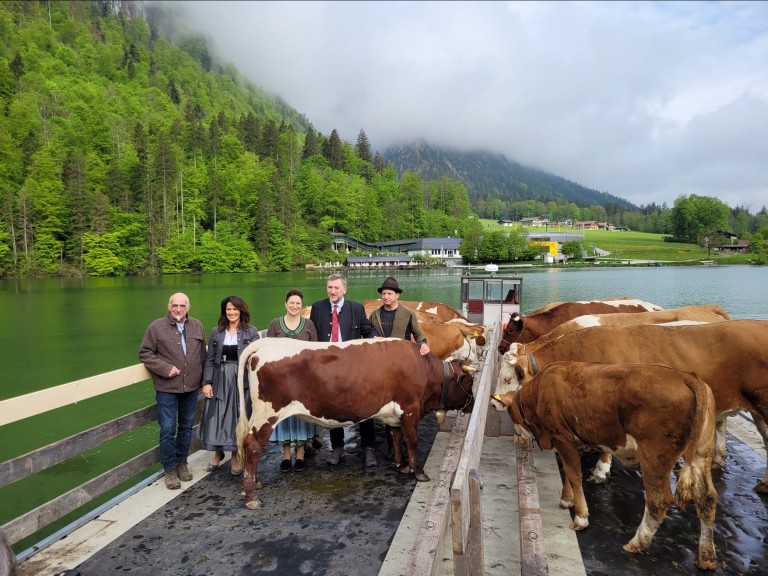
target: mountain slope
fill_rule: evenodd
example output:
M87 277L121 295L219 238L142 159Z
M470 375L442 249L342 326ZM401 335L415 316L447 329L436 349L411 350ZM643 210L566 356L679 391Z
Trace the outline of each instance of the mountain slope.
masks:
M414 172L426 180L435 180L445 177L460 180L468 190L471 201L497 199L508 201L531 199L546 201L558 199L572 202L580 206L613 204L626 209L639 209L627 200L582 186L558 176L511 161L502 155L481 151L464 152L431 146L423 141L387 149L383 154L385 161L393 163L399 175L406 171Z

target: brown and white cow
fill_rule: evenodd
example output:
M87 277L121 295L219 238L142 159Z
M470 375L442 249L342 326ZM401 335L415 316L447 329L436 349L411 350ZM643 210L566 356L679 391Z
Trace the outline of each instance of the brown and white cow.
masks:
M520 390L497 397L507 408L522 437L535 438L542 449L556 449L560 456L566 477L561 507L574 508L575 518L570 528L580 531L588 526L588 509L583 489L579 449L584 446L610 449L617 457L631 465L640 465L645 493L645 512L634 536L623 548L629 552L647 551L673 500L669 476L679 457L685 458L679 474L674 502L682 510L690 500L694 500L700 523L699 549L696 564L700 569L716 569L713 529L717 497L710 473L715 440L715 402L710 388L694 374L676 370L660 364L605 364L574 362L558 362L548 366Z
M466 321L469 320L457 310L449 305L438 302L418 301L407 301L401 300L400 302L404 304L408 307L418 312L425 312L439 316L443 321L447 321L455 319L462 319Z
M476 343L471 335L465 334L463 330L457 326L449 323L442 324L425 324L421 326L430 348L430 354L442 360L460 360L476 368L479 366L479 362Z
M768 321L756 320L731 320L724 322L685 326L642 325L621 327L599 327L571 332L531 353L523 346L504 355L500 369L496 392L501 394L518 388L550 364L560 361L580 361L610 363L661 363L683 371L693 371L711 387L715 400L719 420L717 431L714 465L722 465L725 455L725 417L740 410L749 411L768 451L768 353ZM755 489L758 493L768 493L768 470Z
M284 338L265 338L252 343L241 354L238 378L240 407L237 435L240 458L244 465L245 506L254 510L262 505L255 493L258 484L257 465L274 426L288 416L296 416L328 428L342 427L373 418L390 425L393 431L394 461L402 473L412 471L419 482L429 480L417 458L418 424L426 412L433 410L471 410L474 401L472 370L455 361L448 363L430 355L421 357L417 343L395 338L363 339L340 343L308 342ZM252 412L250 419L246 418L243 385L245 371L249 377ZM401 466L400 433L405 437L408 465Z
M561 324L576 317L589 314L633 313L657 311L663 309L654 304L640 300L627 298L610 300L565 302L530 315L512 313L509 320L505 326L498 349L500 354L504 354L512 343L527 343L532 342Z
M647 324L672 325L685 325L720 322L728 320L731 318L720 306L708 304L706 305L694 305L651 312L629 313L597 314L583 315L567 321L557 326L547 333L532 342L525 344L526 350L530 352L566 334L575 330L600 326L623 326Z

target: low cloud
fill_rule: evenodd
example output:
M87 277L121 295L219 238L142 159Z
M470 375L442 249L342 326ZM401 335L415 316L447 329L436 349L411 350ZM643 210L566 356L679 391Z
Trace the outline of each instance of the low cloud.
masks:
M732 207L745 205L753 214L768 203L768 65L768 2L172 2L173 10L182 11L184 21L209 36L214 55L237 66L248 79L282 98L307 117L325 135L335 128L344 139L354 142L363 128L376 151L420 139L460 149L485 149L641 205L653 203L671 206L679 195L695 194L717 197Z

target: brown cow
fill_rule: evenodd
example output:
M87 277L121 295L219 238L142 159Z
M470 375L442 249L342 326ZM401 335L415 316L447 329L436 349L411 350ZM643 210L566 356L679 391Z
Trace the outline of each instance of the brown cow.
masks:
M252 510L262 506L255 493L258 483L257 468L259 459L275 425L289 416L296 416L328 428L342 427L373 418L390 425L393 431L394 461L402 473L412 471L419 482L429 480L417 458L418 424L426 412L433 410L471 410L474 399L472 370L457 362L444 362L430 355L420 356L418 344L397 338L374 338L339 343L299 341L285 338L265 338L252 343L241 353L238 377L240 409L237 434L240 457L244 470L245 505ZM252 414L249 421L245 413L243 381L246 370L249 376ZM400 434L405 437L408 461L407 466L401 466Z
M584 302L567 302L559 304L536 314L526 315L518 313L512 313L509 320L504 329L498 349L500 354L504 354L512 343L527 343L532 342L561 324L576 317L589 314L633 313L663 310L658 306L638 299L620 299Z
M588 509L583 490L579 450L580 446L607 447L619 458L632 465L639 463L645 491L645 512L634 536L623 548L629 552L647 551L673 500L670 484L670 473L681 455L685 462L679 474L674 502L682 510L689 501L694 499L700 522L699 550L696 564L700 569L716 569L713 529L717 498L711 475L711 464L715 440L715 402L710 388L695 375L658 364L603 364L576 362L558 362L548 366L520 390L497 397L508 409L518 431L526 438L534 437L542 449L556 449L560 456L566 477L562 507L574 508L575 518L571 528L580 531L588 526Z
M694 371L711 387L715 400L720 424L717 429L715 465L721 465L725 456L725 417L740 410L749 411L768 451L768 353L768 321L754 320L731 320L717 323L685 326L642 325L621 327L599 327L571 332L531 353L527 353L524 346L516 352L511 350L504 355L497 386L498 394L517 388L549 364L565 360L611 363L662 363L682 371ZM757 492L768 493L768 471L755 488Z
M525 345L527 351L531 352L547 343L575 330L600 326L624 326L646 324L673 325L696 324L728 321L730 317L720 306L711 305L695 305L678 308L650 312L630 313L596 314L585 315L566 321L532 342Z

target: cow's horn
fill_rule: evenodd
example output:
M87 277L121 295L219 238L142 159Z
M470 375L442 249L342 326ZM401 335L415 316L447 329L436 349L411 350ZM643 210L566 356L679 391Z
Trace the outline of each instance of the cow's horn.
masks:
M467 372L468 373L475 373L477 370L477 368L472 366L468 364L461 366L463 371Z
M435 413L435 417L438 424L442 424L445 420L446 416L446 412L443 410L436 410Z

